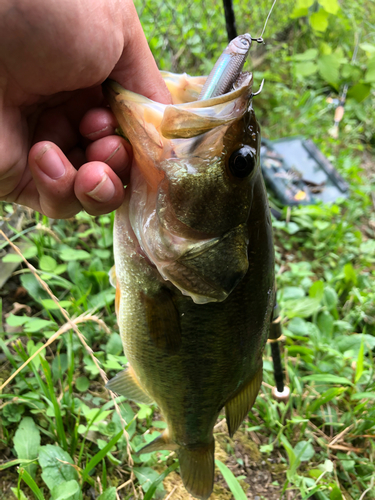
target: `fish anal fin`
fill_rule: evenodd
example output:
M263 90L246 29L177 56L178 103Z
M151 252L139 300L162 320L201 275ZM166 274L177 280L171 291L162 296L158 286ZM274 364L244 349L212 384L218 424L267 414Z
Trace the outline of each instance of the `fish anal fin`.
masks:
M136 453L139 455L142 454L156 452L154 451L167 450L174 451L178 449L178 445L170 439L168 428L163 433L151 442L146 445L140 450Z
M225 404L226 417L229 434L232 438L247 414L252 407L258 394L262 381L263 371L261 367L252 379L233 397Z
M215 444L213 439L211 443L194 446L184 446L179 448L177 453L179 458L181 477L185 487L188 492L195 497L202 500L208 499L212 492L214 481L214 452Z
M153 404L153 399L149 395L145 393L138 381L133 370L129 364L122 372L120 372L106 384L106 388L112 391L124 396L129 399L136 402L146 404Z
M155 295L151 295L141 292L141 300L145 309L146 319L151 339L155 346L170 355L176 354L179 350L181 345L181 334L179 314L173 302L170 291L166 288L161 288Z

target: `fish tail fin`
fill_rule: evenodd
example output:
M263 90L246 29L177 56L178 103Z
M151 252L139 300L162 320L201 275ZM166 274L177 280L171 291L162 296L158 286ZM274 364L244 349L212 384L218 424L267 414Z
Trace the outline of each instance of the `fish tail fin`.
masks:
M212 493L214 481L214 452L215 444L213 439L212 442L193 447L189 447L185 446L178 449L178 455L182 480L187 491L193 496L202 500L206 500Z
M175 451L180 447L171 440L168 429L166 429L163 433L151 442L138 451L138 454L152 453L156 451L164 450L168 450Z

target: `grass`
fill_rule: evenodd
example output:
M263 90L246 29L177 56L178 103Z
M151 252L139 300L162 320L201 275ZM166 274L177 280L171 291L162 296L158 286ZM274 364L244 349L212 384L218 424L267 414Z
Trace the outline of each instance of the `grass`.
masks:
M286 404L273 401L270 390L274 384L270 351L264 357L264 383L255 405L234 441L228 438L222 416L216 426L217 456L216 483L213 498L240 500L248 490L262 499L368 500L375 497L375 384L374 380L375 319L375 174L373 162L374 89L366 101L348 99L338 139L329 136L334 110L325 102L328 95L339 91L316 72L311 77L300 75L295 55L314 47L340 42L346 58L353 48L354 33L361 27L363 40L372 32L371 5L364 1L351 5L344 1L342 15L331 19L329 33L313 33L306 22L289 18L292 8L285 1L276 6L266 32L271 42L271 54L257 53L264 63L255 69L255 79L267 78L265 89L254 105L265 136L272 138L302 134L313 139L351 186L350 198L331 204L281 209L282 219L273 221L276 247L276 273L284 336L283 351L286 379L293 395ZM175 470L179 467L173 455L166 451L139 456L136 452L166 428L156 406L138 405L122 397L114 398L104 389L105 380L115 375L126 362L114 315L114 293L107 276L113 263L112 244L113 214L94 218L82 213L70 221L50 220L36 213L27 218L21 229L14 228L20 210L4 203L1 214L8 236L22 248L29 265L16 253L8 253L9 244L0 239L1 260L18 266L1 292L2 328L0 335L0 386L24 364L28 363L0 393L0 498L76 499L93 497L106 500L142 498L184 498ZM194 73L207 72L226 41L221 5L191 2L189 12L181 3L173 12L164 1L156 25L151 23L159 2L145 4L141 17L152 48L162 68ZM250 14L254 35L262 29L267 10L263 4L253 8L234 3L240 29L246 32ZM363 50L355 63L365 76L366 56ZM345 20L352 20L346 32L342 27ZM265 477L269 478L269 486L264 489ZM197 29L192 28L194 19L198 19Z

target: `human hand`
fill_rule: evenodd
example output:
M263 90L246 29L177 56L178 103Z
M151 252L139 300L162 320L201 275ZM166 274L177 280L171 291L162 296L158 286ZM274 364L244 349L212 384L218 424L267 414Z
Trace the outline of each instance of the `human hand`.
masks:
M100 84L109 76L128 89L160 102L170 103L170 96L149 49L133 4L130 0L31 0L4 0L0 6L0 199L25 205L53 218L69 218L83 209L94 215L110 212L121 205L124 195L123 185L128 178L132 154L130 145L114 133L116 122L109 109L104 108Z

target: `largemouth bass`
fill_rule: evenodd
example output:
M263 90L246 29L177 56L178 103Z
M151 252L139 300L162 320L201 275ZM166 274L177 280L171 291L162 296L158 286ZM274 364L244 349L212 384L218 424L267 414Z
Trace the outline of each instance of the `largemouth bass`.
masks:
M111 273L116 289L116 311L125 353L129 362L127 368L108 383L108 388L137 402L157 403L169 427L162 435L141 451L146 453L162 449L176 450L179 460L182 479L187 490L197 498L207 499L212 492L214 476L214 447L213 428L220 411L224 406L229 433L233 436L255 401L262 379L262 353L267 340L274 300L274 257L269 207L259 164L260 130L252 106L252 74L244 73L239 76L234 89L223 95L205 100L198 100L206 78L162 73L173 98L173 105L164 105L125 90L115 82L105 82L104 91L123 132L132 145L134 154L130 183L126 189L125 202L116 212L114 234L115 270Z

